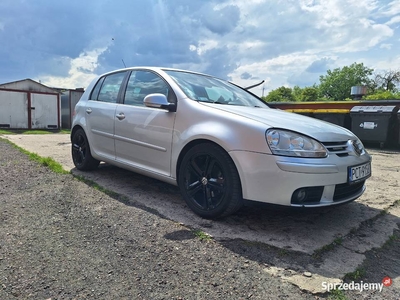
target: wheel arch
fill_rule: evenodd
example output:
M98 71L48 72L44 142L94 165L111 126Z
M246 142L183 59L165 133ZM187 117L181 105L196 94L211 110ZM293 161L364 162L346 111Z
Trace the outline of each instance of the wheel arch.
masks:
M77 125L73 127L70 134L70 139L72 143L72 138L76 131L80 129L82 129L85 133L86 135L86 133L83 127L79 125Z
M176 181L179 182L179 171L181 164L182 161L187 152L192 148L197 145L202 144L212 144L216 146L226 153L231 160L234 165L239 176L240 185L242 191L242 182L240 173L238 168L235 162L227 150L217 143L211 140L202 138L200 139L196 139L191 141L183 147L178 157L177 163L176 166Z

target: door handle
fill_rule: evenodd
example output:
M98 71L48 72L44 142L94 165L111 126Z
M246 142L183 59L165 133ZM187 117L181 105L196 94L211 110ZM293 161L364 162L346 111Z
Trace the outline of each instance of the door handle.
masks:
M117 115L115 116L120 120L126 119L125 118L125 117L124 113L120 113Z
M91 108L87 108L86 111L87 114L89 114L93 111L92 110Z

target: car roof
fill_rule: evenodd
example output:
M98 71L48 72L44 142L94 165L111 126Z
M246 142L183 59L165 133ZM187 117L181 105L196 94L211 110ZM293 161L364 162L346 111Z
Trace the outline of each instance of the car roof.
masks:
M202 73L193 71L180 69L176 68L165 67L145 66L137 66L133 67L129 67L115 70L101 74L99 77L110 74L118 72L136 70L143 70L143 69L155 71L157 72L162 71L174 71L183 72L201 75L213 77L212 75Z

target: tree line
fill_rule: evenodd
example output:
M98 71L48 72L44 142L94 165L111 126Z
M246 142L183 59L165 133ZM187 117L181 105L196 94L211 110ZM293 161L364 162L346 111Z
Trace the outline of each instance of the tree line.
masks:
M400 99L400 91L398 87L400 84L400 70L394 71L391 70L379 72L374 72L374 69L368 68L362 63L354 63L349 66L328 70L326 75L321 75L319 79L319 83L312 86L302 88L298 86L294 86L293 88L282 86L269 92L269 94L261 98L267 102L287 102L324 101L334 101L353 100L351 93L351 87L356 86L367 86L367 94L361 99L370 100L379 100Z

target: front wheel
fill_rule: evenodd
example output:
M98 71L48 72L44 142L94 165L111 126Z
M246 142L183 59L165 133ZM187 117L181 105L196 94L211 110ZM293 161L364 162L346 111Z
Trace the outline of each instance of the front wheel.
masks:
M240 179L235 165L228 153L218 146L210 143L203 143L195 146L186 153L182 161L179 169L178 184L182 194L187 204L195 213L204 218L213 219L227 216L237 211L243 204L241 185Z
M72 139L72 156L73 162L77 169L84 171L92 170L97 168L100 162L92 157L90 149L88 140L85 133L83 129L79 129L74 132Z

